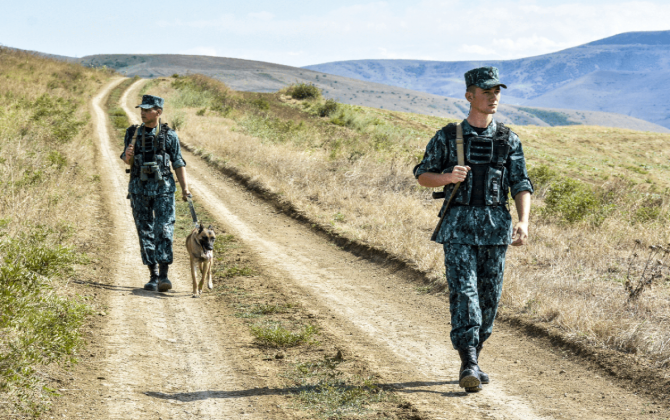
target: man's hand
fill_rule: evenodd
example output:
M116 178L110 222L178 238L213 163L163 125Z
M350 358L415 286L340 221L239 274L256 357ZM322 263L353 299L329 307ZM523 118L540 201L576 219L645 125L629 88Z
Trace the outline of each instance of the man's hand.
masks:
M515 226L513 232L512 238L513 242L510 244L513 246L521 246L527 244L528 234L528 222L518 222Z
M192 196L189 190L183 190L182 193L182 198L184 202L187 202L189 197L193 197Z
M467 176L468 172L472 169L468 166L455 166L450 174L444 174L449 176L447 178L449 184L455 184L459 182L463 182Z
M434 173L428 172L421 174L418 178L418 182L422 187L435 188L464 181L467 176L467 174L470 170L470 166L455 166L451 173Z
M130 159L132 159L134 155L134 148L132 144L130 145L129 145L125 152L125 157L124 161L126 164L130 164Z

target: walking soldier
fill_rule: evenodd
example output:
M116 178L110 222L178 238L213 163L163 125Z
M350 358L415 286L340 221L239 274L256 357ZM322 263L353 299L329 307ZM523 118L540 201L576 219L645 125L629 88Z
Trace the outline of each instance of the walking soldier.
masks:
M507 87L498 80L498 68L484 67L468 71L465 75L467 89L465 95L470 105L470 115L459 124L450 124L438 131L428 144L422 162L414 168L414 174L421 186L434 188L444 186L445 201L440 213L441 219L433 240L443 244L451 314L451 342L462 360L458 384L469 392L481 391L481 384L489 383L489 377L478 367L478 358L484 342L490 337L502 290L505 256L508 245L519 246L527 242L530 199L533 188L527 173L522 147L518 136L502 124L493 120L500 98L501 87ZM508 191L514 199L519 219L518 223L512 229L512 219L507 206Z
M140 104L142 123L139 127L134 125L127 129L124 142L124 151L121 156L125 163L131 166L128 191L136 227L138 233L143 264L149 267L150 281L144 286L145 290L164 292L172 288L168 275L168 269L173 260L172 244L175 219L175 197L176 185L170 169L171 164L178 179L182 192L182 198L186 201L189 194L185 168L186 164L182 158L178 136L167 124L160 124L159 118L162 113L164 100L158 96L144 95Z

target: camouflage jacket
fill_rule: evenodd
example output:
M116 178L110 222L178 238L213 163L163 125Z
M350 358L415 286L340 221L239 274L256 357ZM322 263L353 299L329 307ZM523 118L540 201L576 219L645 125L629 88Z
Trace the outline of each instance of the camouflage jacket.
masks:
M493 206L472 206L462 205L450 207L438 234L436 242L443 244L447 243L477 245L505 245L511 243L512 229L511 216L505 205ZM416 178L425 173L447 173L452 171L457 162L456 145L455 137L447 140L444 130L439 130L428 144L423 158L420 164L415 167L414 174ZM527 173L521 142L516 133L510 132L509 139L509 151L502 182L502 194L506 197L509 191L513 197L521 191L533 192L533 187ZM477 134L465 119L462 123L464 140L464 147L467 153L470 139ZM463 200L463 197L469 197L469 192L465 189L469 186L467 178L461 185L455 201ZM480 136L485 137L491 137L496 133L497 127L495 119ZM447 198L450 193L447 187ZM445 200L441 212L444 210Z
M176 190L176 184L171 172L168 169L167 176L163 175L162 180L152 179L142 182L139 177L132 177L129 183L128 192L132 194L137 194L151 196L174 194ZM165 150L170 160L172 168L175 169L186 166L186 164L181 155L179 139L175 131L170 129L167 133L167 137L165 143ZM120 157L125 159L125 151L132 141L132 130L128 128L125 135L123 152ZM163 165L163 154L156 154L156 161L159 165ZM158 127L151 130L147 130L145 134L150 135L156 135ZM137 127L140 137L145 126Z

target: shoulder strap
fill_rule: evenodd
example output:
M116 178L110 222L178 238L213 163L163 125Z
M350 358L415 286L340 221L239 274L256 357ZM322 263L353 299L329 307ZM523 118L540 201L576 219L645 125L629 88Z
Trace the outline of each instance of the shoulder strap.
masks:
M447 214L450 206L455 197L462 182L457 182L454 186L448 199L445 204L443 204L442 214L438 223L431 237L431 241L436 241L439 230L440 231L443 221ZM455 128L456 128L457 159L459 167L464 165L463 131L461 123L457 123ZM444 128L447 129L451 124ZM447 186L443 189L446 191Z
M494 136L494 146L496 150L496 160L493 165L500 170L506 163L510 148L509 139L511 130L502 123L497 123L497 127L496 132Z
M443 127L442 130L447 140L456 136L456 128L457 124L453 123L449 123L449 124Z
M456 124L456 136L457 156L458 166L463 166L464 162L463 129L461 123Z
M157 135L158 143L157 144L158 152L162 152L166 150L165 144L166 146L167 135L170 129L168 123L163 123L165 124L160 124L160 127L158 133L157 131Z
M511 130L502 123L496 121L497 127L494 137L495 140L500 140L506 143L510 142L509 141L509 137Z
M131 135L131 143L134 147L135 146L137 138L138 132L138 125L133 125L129 128Z

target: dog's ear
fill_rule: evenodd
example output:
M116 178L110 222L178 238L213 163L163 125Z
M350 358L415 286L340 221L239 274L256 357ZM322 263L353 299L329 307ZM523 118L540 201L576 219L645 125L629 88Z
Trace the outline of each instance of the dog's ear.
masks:
M199 229L198 233L202 233L204 229L203 225L199 225Z

